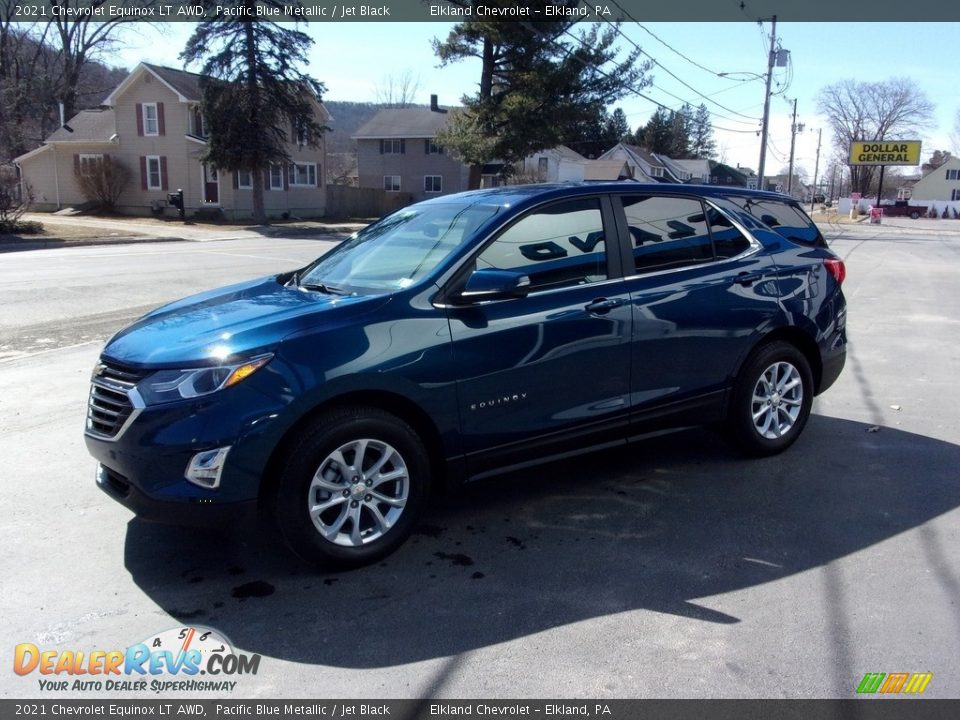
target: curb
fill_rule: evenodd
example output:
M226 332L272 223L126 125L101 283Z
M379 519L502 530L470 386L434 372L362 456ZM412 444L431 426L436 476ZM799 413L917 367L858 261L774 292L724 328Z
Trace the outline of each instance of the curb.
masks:
M184 241L191 242L193 240L177 237L118 237L114 238L95 238L71 240L52 238L41 240L28 240L24 241L0 240L0 253L14 252L41 249L81 247L108 245L124 245L162 242L160 243Z

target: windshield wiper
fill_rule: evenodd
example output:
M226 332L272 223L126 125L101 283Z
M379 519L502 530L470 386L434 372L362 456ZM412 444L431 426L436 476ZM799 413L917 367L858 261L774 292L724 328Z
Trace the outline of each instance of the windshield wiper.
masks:
M344 295L349 294L342 289L335 286L329 285L322 283L303 283L298 285L302 289L321 292L325 294L336 295Z

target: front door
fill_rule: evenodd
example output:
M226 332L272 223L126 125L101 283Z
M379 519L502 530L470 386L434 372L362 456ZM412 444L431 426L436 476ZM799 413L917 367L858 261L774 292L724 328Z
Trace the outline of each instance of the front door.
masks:
M624 279L608 256L617 247L608 200L592 198L559 202L530 212L505 230L477 256L474 267L509 270L530 276L530 292L526 297L485 302L449 310L463 439L470 475L478 476L494 467L521 464L532 456L566 453L588 445L624 443L629 414L631 311Z
M202 164L203 176L203 180L204 202L210 204L219 204L219 174L217 169L206 164Z

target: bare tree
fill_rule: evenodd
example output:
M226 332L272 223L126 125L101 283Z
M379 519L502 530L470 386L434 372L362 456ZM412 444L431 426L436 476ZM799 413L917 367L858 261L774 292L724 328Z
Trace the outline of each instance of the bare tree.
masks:
M64 114L68 119L74 115L77 109L78 91L82 72L89 62L102 60L119 46L119 35L125 23L136 21L143 22L143 16L138 14L101 17L95 16L88 10L83 15L76 11L80 8L90 8L94 10L102 7L104 13L111 0L50 0L53 5L62 8L50 21L50 37L58 54L60 72L57 81L57 99L64 104ZM131 12L150 9L158 4L158 0L128 0L123 6Z
M96 202L101 210L110 211L114 210L121 194L129 185L132 174L131 169L118 160L106 155L100 160L76 167L74 174L80 189L85 198L92 202Z
M953 131L950 137L950 139L953 149L955 155L960 155L960 108L958 108L954 122Z
M32 191L28 185L22 184L15 168L9 165L2 165L0 169L0 233L14 233L21 229L20 219L32 203L33 199Z
M894 78L886 81L868 82L845 80L821 89L817 97L818 111L828 118L836 151L843 156L847 155L851 142L859 140L870 141L888 141L913 137L932 127L934 106L924 93L916 87L916 83L906 78ZM876 166L850 166L852 190L866 193L872 187Z
M388 75L375 89L375 94L377 103L394 108L402 108L412 105L420 88L420 77L414 75L410 68L401 72Z

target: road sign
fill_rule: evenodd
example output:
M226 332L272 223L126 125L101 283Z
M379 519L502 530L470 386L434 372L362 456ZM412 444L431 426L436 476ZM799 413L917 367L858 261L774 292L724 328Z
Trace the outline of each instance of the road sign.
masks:
M850 146L849 165L910 165L915 166L920 164L921 141L896 140L898 141L853 141Z

